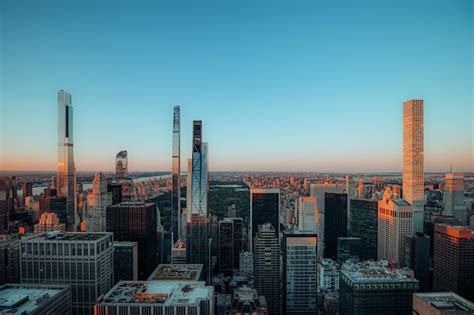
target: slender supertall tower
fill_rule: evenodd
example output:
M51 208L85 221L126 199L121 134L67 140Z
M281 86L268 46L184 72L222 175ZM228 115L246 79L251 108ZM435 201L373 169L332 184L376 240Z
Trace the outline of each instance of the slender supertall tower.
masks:
M181 231L180 226L181 206L180 201L181 194L180 175L180 106L174 106L173 123L172 163L172 184L171 207L172 208L171 215L173 244L182 237L180 231Z
M191 168L186 175L190 177L190 195L187 196L188 200L187 219L187 230L186 234L187 246L186 245L188 263L195 263L204 264L204 272L207 278L209 275L209 250L208 215L208 176L207 143L202 142L202 121L193 121L193 136L192 159Z
M413 228L414 232L423 232L424 192L424 139L423 100L409 100L403 104L403 194L404 199L413 206Z
M76 220L76 175L74 161L73 134L73 108L71 102L71 94L61 89L58 93L58 150L57 173L57 192L59 196L66 198L67 221L66 228L69 231L74 231L77 225Z

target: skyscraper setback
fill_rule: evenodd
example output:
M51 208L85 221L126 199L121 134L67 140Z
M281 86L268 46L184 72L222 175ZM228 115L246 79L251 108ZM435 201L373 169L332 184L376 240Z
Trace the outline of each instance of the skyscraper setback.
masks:
M171 222L173 238L173 244L181 237L180 228L181 207L180 200L181 195L180 172L180 106L174 106L173 122L172 157L172 182L171 211Z
M423 100L409 100L403 104L403 194L404 199L413 206L413 228L414 232L423 232L424 189L424 137Z
M58 195L66 198L66 206L67 218L66 227L68 231L74 231L77 225L76 218L76 175L74 161L73 132L73 109L71 99L71 94L61 89L58 93L58 149L57 172L57 189Z

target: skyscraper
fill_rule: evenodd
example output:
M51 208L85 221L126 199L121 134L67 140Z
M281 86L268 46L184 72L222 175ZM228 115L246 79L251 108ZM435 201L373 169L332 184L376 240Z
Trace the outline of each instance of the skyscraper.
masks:
M296 232L285 232L283 235L283 309L287 315L306 314L316 314L317 310L317 235L312 232L304 232L298 231Z
M324 228L324 257L336 260L337 254L337 238L347 236L347 194L343 193L338 193L326 192L324 196L325 204L324 226L328 228Z
M71 94L61 89L58 93L58 149L57 172L57 190L58 196L66 197L66 208L67 216L66 229L69 231L75 231L77 227L76 216L76 174L74 160L73 127L73 109L71 101Z
M188 263L199 263L204 265L204 272L206 279L209 275L209 235L208 212L208 158L207 143L202 143L202 121L193 121L193 141L192 150L191 169L188 169L189 182L190 186L188 189L189 195L187 195L188 200L187 219L186 223L187 229L186 237L187 245L186 243L187 259Z
M180 171L180 106L174 106L173 122L172 157L172 181L171 204L171 228L173 236L173 244L182 237L180 230L181 204L180 200L181 196Z
M362 238L362 255L361 260L377 260L378 230L378 200L358 199L352 199L350 205L351 211L350 224L349 222L350 230L349 236Z
M258 231L258 226L269 222L275 230L277 237L279 236L280 226L280 188L260 189L252 188L250 194L250 226L249 241L250 243L249 248L253 248L252 243L254 238Z
M121 150L123 151L118 152L116 156L116 178L117 182L121 181L127 178L128 176L128 154L126 150Z
M303 231L309 231L317 233L318 220L317 197L299 197L297 217L298 230Z
M106 232L106 207L111 206L112 204L112 193L108 191L107 180L102 172L97 172L92 182L92 194L87 195L87 200L88 206L87 215L88 221L86 227L89 232Z
M403 194L404 199L413 206L413 232L423 232L424 193L424 130L423 107L423 100L409 100L403 104Z
M467 219L468 213L466 205L464 205L464 173L454 173L446 173L445 177L446 183L444 194L444 210L443 214L453 216L460 221L463 225L467 225Z
M430 291L430 237L420 232L416 232L415 235L407 236L408 239L406 244L405 259L406 260L405 265L413 270L415 278L420 281L420 291Z
M255 286L259 295L263 295L266 299L268 307L268 314L281 314L280 293L280 249L278 237L275 230L271 224L267 223L268 224L259 225L256 233L254 244L254 258Z
M16 188L16 180L15 176L2 176L0 179L0 234L6 233L8 231L9 223L9 216L13 213L17 191Z
M402 199L393 199L391 188L387 187L384 192L383 199L378 202L378 259L390 260L398 263L403 266L405 261L404 256L407 240L407 236L411 236L413 232L413 221L412 217L413 213L412 206L406 201Z

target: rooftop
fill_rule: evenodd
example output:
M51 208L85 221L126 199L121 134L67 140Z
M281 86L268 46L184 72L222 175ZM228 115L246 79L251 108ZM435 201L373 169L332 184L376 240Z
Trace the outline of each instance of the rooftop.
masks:
M28 241L35 240L33 241L40 240L46 240L69 241L96 241L105 238L109 237L113 234L110 232L69 232L53 231L51 232L47 232L39 234L35 234L28 237L23 238L23 240Z
M114 241L113 244L114 247L131 247L138 246L138 244L137 242L123 241Z
M165 304L166 306L177 305L192 305L198 303L203 300L212 300L214 293L213 287L205 286L205 282L201 281L121 281L111 289L99 303L103 303L107 304L111 303L126 304Z
M7 284L0 287L0 314L29 314L39 307L46 303L52 298L56 297L63 291L68 290L68 286L64 285L44 285L22 284Z
M341 272L353 282L358 283L383 283L404 282L419 283L412 275L413 273L411 269L402 269L394 267L390 267L387 261L369 261L359 262L347 261L342 265Z
M406 201L407 200L401 199L392 199L393 202L398 206L411 206L411 204Z
M149 281L154 280L171 280L188 281L192 280L196 281L200 280L203 268L203 264L160 264L153 272L148 279Z
M448 310L459 312L474 312L474 303L471 302L465 299L453 292L432 292L428 293L415 293L416 297L421 299L428 304L429 304L437 309Z

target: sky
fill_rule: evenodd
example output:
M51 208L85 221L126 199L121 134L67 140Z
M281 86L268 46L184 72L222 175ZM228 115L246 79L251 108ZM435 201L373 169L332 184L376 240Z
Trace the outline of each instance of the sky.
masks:
M75 163L78 171L109 171L114 169L115 154L124 148L128 151L130 171L165 171L171 168L172 125L173 105L181 105L181 140L182 170L191 154L192 120L203 120L203 140L209 143L210 171L239 170L339 171L343 172L402 171L402 103L410 99L424 99L425 171L446 171L452 163L454 171L474 171L473 52L473 2L468 0L294 1L79 1L45 1L2 0L0 4L0 93L0 170L55 170L57 150L57 90L64 89L71 93L74 110L74 129Z

